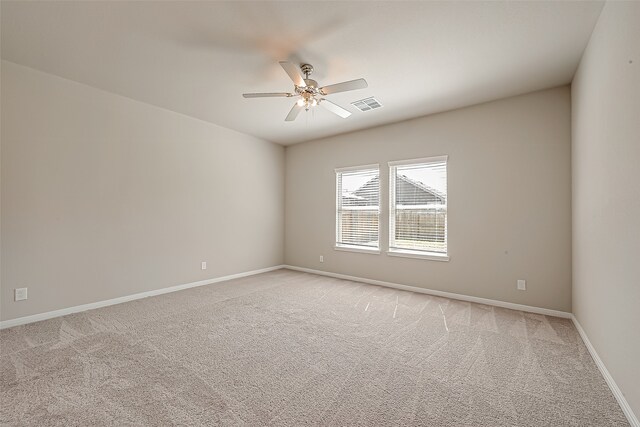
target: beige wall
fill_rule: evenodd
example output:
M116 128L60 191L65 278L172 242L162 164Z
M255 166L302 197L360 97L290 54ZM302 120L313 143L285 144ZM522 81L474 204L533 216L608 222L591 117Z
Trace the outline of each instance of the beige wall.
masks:
M640 101L640 2L608 2L604 8L582 60L572 86L573 118L572 164L573 168L573 298L574 314L586 332L591 342L636 414L640 415Z
M281 264L283 259L284 149L276 145L188 117L3 61L1 105L2 239L1 316L3 320ZM12 294L15 287L29 287L29 300L15 303ZM206 272L200 269L201 260L209 263Z
M285 262L291 265L456 293L564 311L571 311L571 248L570 91L567 86L399 123L291 146L286 148L286 205ZM388 161L432 156L448 155L449 262L442 262L357 253L335 251L335 185L334 168L375 163L381 164L382 200L382 219L388 215ZM382 249L387 250L388 229L382 220ZM527 291L516 291L516 279L527 279ZM319 262L319 255L324 255L324 263Z

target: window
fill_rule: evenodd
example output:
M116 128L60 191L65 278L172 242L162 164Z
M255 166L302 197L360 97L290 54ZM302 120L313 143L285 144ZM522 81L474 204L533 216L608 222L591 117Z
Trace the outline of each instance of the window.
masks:
M447 251L447 156L422 159L390 162L390 200L389 233L389 255L405 256L441 260L448 260Z
M379 251L380 184L379 165L369 165L359 167L336 169L336 249L342 249L360 251L375 252Z

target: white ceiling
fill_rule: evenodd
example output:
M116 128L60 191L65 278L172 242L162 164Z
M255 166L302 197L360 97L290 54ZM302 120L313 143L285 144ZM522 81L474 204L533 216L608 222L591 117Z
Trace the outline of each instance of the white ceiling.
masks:
M565 1L501 2L306 2L1 2L1 58L282 144L289 144L369 127L569 83L604 3L600 2ZM369 83L369 88L327 97L354 113L345 120L321 108L300 115L295 123L283 122L294 101L286 98L243 99L242 92L279 92L292 90L291 82L277 61L310 62L317 71L311 76L323 85L364 77ZM371 95L379 99L385 107L362 113L349 104Z

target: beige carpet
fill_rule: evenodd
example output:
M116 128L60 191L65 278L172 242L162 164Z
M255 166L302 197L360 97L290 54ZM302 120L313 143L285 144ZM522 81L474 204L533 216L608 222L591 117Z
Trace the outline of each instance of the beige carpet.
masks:
M76 426L107 425L293 425L522 426L614 426L629 425L570 321L279 269L270 273L136 301L0 331L1 355L0 425Z

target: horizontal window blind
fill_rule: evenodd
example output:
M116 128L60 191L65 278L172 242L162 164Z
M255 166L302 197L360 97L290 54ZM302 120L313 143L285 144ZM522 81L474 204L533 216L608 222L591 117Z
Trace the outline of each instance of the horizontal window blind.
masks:
M429 159L390 163L390 188L389 249L419 251L427 253L447 254L447 166L446 157Z
M336 169L336 195L337 199L336 226L336 246L359 247L365 249L370 248L379 249L380 184L379 175L379 167L350 168L345 170Z

